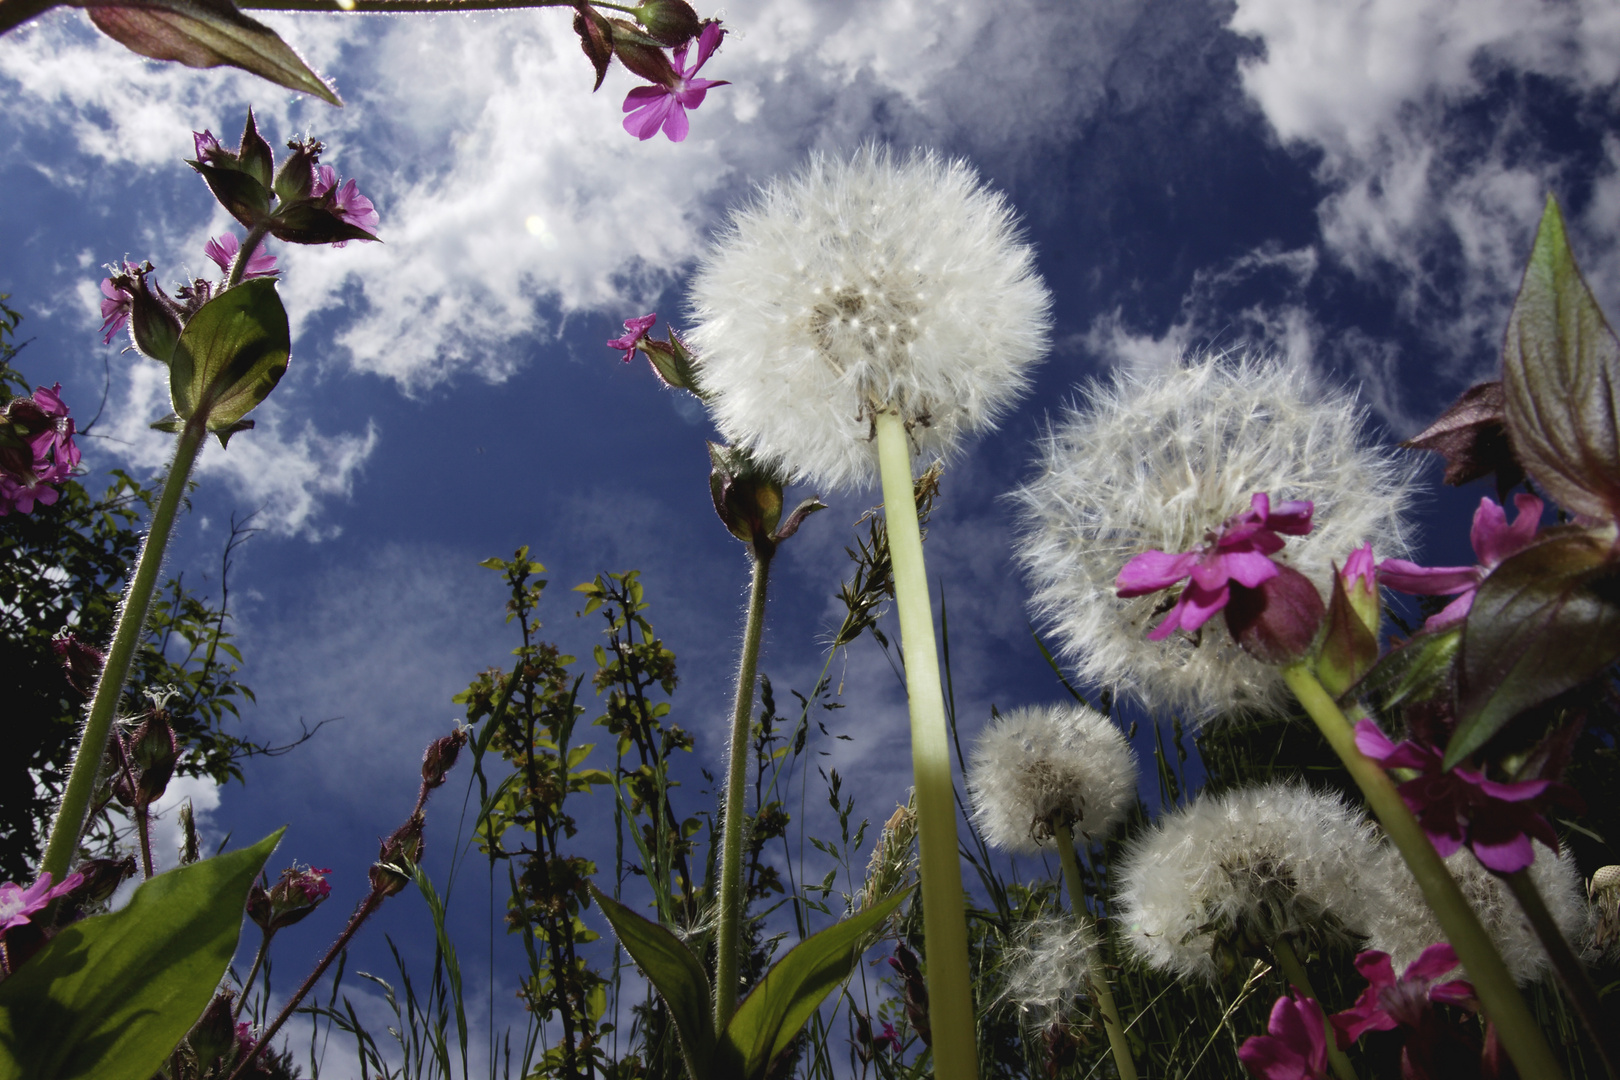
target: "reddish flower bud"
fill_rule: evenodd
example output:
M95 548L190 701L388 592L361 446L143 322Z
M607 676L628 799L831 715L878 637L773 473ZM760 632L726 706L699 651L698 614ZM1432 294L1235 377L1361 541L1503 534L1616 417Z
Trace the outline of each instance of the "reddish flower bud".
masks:
M179 756L179 750L175 734L168 721L168 712L155 708L137 730L130 744L130 757L137 774L138 800L147 806L162 796L172 775Z
M52 646L61 663L68 683L82 695L88 696L100 674L105 658L101 651L81 641L73 633L69 632L53 640Z
M1224 612L1228 630L1243 649L1264 663L1281 665L1295 662L1311 650L1325 615L1325 607L1313 583L1301 573L1283 564L1276 564L1278 573L1255 588L1234 584Z
M433 789L443 784L447 773L454 765L461 749L468 742L465 730L458 729L450 735L434 741L428 747L424 755L422 770L423 786L427 789Z
M632 12L649 35L668 47L678 47L685 44L698 34L703 25L694 9L684 0L646 0Z
M187 1043L196 1056L202 1075L208 1075L211 1067L226 1058L236 1046L236 1033L233 1018L235 992L227 989L218 992L186 1038Z
M331 890L325 876L331 872L326 868L300 868L295 865L286 869L276 883L267 888L256 882L250 890L247 905L248 916L267 934L272 934L305 918L327 899Z
M371 868L369 876L373 892L383 898L395 895L412 882L414 865L420 861L425 847L423 832L425 822L421 814L416 814L390 836L381 842L378 860Z

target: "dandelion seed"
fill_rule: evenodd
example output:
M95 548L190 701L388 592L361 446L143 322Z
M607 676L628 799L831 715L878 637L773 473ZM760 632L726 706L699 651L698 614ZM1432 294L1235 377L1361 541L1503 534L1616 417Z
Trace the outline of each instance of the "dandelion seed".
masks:
M1092 956L1098 945L1097 936L1090 924L1081 924L1067 916L1044 916L1024 925L1004 955L1002 1000L1013 1004L1033 1027L1042 1027L1064 1018L1080 997L1088 995Z

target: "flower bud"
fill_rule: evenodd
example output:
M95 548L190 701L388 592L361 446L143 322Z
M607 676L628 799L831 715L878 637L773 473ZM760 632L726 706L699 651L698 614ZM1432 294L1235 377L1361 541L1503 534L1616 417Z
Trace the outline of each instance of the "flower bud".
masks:
M325 145L312 138L302 140L289 140L287 146L292 152L283 162L275 175L272 189L283 203L310 197L315 181L315 169Z
M236 1033L233 1021L235 992L226 988L217 993L185 1039L196 1057L202 1075L209 1075L210 1067L226 1058L236 1045Z
M425 789L433 789L443 784L447 773L454 765L461 749L466 744L468 736L465 730L458 729L450 735L436 740L429 745L424 755L422 770L423 785Z
M637 27L626 20L612 19L614 53L632 73L656 85L678 88L682 78L676 72L658 40L644 33Z
M369 875L373 893L383 897L396 895L412 882L414 865L419 862L425 848L423 832L425 822L421 814L415 814L403 825L381 843L378 860L372 867Z
M100 858L86 860L76 867L74 873L80 877L80 882L65 897L66 910L75 913L82 913L109 900L122 882L136 873L138 867L134 855L128 855L121 859Z
M701 23L694 9L684 0L646 0L632 12L638 22L644 27L649 35L668 47L678 47L685 44L700 31Z
M1352 609L1366 628L1376 637L1381 623L1380 601L1376 578L1375 560L1369 542L1351 553L1339 575Z
M70 631L52 640L52 646L64 669L64 675L70 685L82 695L88 696L100 674L105 658L101 651L81 641Z
M183 325L183 308L147 279L155 270L149 260L137 265L125 262L120 266L108 265L109 275L108 282L125 296L131 332L136 348L146 356L167 364L171 362Z
M1325 607L1313 583L1293 568L1276 563L1278 574L1254 589L1232 582L1230 600L1224 609L1228 630L1242 648L1261 662L1276 665L1289 664L1303 657L1312 647L1325 616Z
M776 474L758 467L745 449L708 443L711 465L710 488L716 512L731 534L746 544L758 545L770 543L771 534L780 520L783 507L783 486Z
M205 181L220 204L249 230L261 223L270 211L273 157L270 147L258 133L253 115L250 109L241 144L236 152L226 151L209 132L193 133L198 157L187 162Z
M138 799L141 804L149 805L162 796L172 776L179 754L177 741L166 710L155 708L137 730L130 744L130 756L137 775Z
M267 935L303 920L326 900L331 890L325 876L331 872L326 868L300 868L295 865L286 869L276 883L268 888L257 882L250 889L247 904L247 914Z
M671 326L667 341L661 342L649 337L636 344L647 356L656 375L667 388L687 390L703 400L705 396L699 386L696 374L696 360Z

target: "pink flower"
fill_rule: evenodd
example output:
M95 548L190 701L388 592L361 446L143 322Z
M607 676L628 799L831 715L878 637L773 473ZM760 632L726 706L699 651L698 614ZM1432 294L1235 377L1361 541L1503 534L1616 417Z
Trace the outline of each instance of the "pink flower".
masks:
M1521 493L1515 496L1517 515L1512 525L1508 525L1504 509L1489 497L1483 498L1474 516L1471 531L1471 542L1479 562L1476 566L1425 568L1405 560L1391 559L1378 564L1378 577L1382 584L1401 592L1416 595L1457 595L1453 601L1426 621L1424 628L1434 630L1463 621L1467 615L1480 582L1499 564L1533 544L1543 510L1543 502L1535 496Z
M0 934L9 929L29 923L30 916L42 910L52 901L69 893L83 882L83 876L78 873L71 874L57 887L51 888L51 874L47 871L27 890L11 882L0 883Z
M104 344L110 344L111 338L125 326L129 319L134 297L130 292L114 285L111 278L104 278L100 285L103 296L100 307L104 321L101 328L104 333Z
M700 37L696 61L689 70L684 66L690 43L682 44L673 51L673 77L668 84L637 87L629 92L622 110L630 115L624 121L625 130L643 141L652 138L661 128L671 142L682 142L690 131L686 110L698 108L703 103L707 89L729 83L697 78L697 73L719 45L725 33L718 21L711 20L705 24Z
M351 224L368 232L375 232L380 222L380 218L371 200L359 193L356 181L350 178L339 186L338 175L330 165L319 165L311 191L311 196L318 199L332 191L332 204L339 217ZM348 241L336 241L333 247L344 247Z
M31 513L35 504L52 505L59 496L55 487L71 477L81 458L81 452L73 440L75 427L67 406L60 397L60 383L50 388L38 387L31 396L12 399L0 413L0 490L0 517L12 512Z
M224 274L228 274L240 250L240 242L234 233L228 232L217 238L211 238L205 246L205 255L216 264ZM277 275L276 257L265 252L262 241L247 261L242 280Z
M873 1039L873 1046L875 1050L880 1052L886 1050L898 1053L902 1047L902 1041L892 1022L885 1021L882 1025L882 1032Z
M1303 535L1311 531L1312 502L1283 502L1273 512L1267 493L1254 493L1249 510L1234 516L1206 535L1204 543L1190 552L1173 554L1151 549L1132 558L1115 579L1119 597L1132 598L1169 588L1191 577L1168 616L1147 635L1150 640L1164 640L1178 628L1195 632L1230 600L1230 582L1254 589L1280 573L1269 557L1284 546L1281 534Z
M1363 719L1356 724L1355 741L1361 752L1387 769L1403 768L1416 770L1422 775L1401 784L1397 789L1442 858L1451 855L1466 842L1484 867L1504 874L1527 868L1535 858L1532 836L1556 852L1559 845L1557 835L1541 812L1541 803L1563 797L1566 789L1545 779L1517 782L1498 782L1487 779L1482 772L1462 767L1444 770L1441 750L1409 740L1393 745L1374 721Z
M1238 1050L1238 1057L1253 1075L1264 1080L1320 1080L1327 1077L1326 1021L1319 1005L1311 998L1285 996L1277 1000L1270 1015L1268 1036L1249 1037Z
M1364 951L1354 961L1356 967L1369 984L1353 1006L1331 1018L1340 1048L1347 1048L1369 1030L1388 1031L1400 1026L1416 1029L1423 1025L1434 1004L1450 1004L1472 1009L1475 1003L1473 986L1465 980L1439 981L1441 977L1456 969L1460 963L1452 946L1443 942L1429 945L1397 981L1389 955L1379 951Z
M202 132L193 132L194 140L194 147L197 160L207 163L211 162L213 157L224 152L218 140L210 131L206 129Z
M619 338L607 341L606 345L611 348L624 350L622 360L626 363L630 362L634 354L638 342L645 338L657 317L655 312L644 316L627 320L624 325L627 332Z

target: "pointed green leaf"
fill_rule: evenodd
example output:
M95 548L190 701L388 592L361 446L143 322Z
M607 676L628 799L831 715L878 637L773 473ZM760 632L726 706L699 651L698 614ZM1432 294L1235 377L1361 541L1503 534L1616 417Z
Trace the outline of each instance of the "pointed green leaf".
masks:
M144 0L139 5L117 6L78 0L77 6L87 7L92 22L102 31L139 55L201 68L230 64L292 90L313 95L340 107L342 102L273 30L240 12L230 0Z
M175 413L171 413L150 424L151 429L173 434L179 434L184 428L185 420Z
M289 324L272 279L247 281L214 297L194 315L183 330L171 364L171 395L174 412L187 421L200 413L206 416L208 430L229 434L245 414L260 403L277 384L287 368L290 350Z
M665 1002L675 1022L690 1075L694 1077L710 1077L714 1050L714 1026L711 984L701 962L673 933L607 896L592 884L591 893L608 919L619 941Z
M1620 563L1614 561L1615 528L1587 529L1564 525L1543 531L1541 541L1501 563L1479 586L1465 625L1459 663L1458 708L1459 724L1446 750L1445 765L1448 769L1480 747L1506 723L1530 708L1590 680L1620 656Z
M737 1009L721 1041L718 1064L729 1080L764 1080L773 1062L789 1045L827 997L849 976L870 941L869 935L886 921L910 892L909 888L802 941L773 966Z
M150 1080L210 1002L236 949L248 892L284 831L280 829L256 845L163 873L140 885L124 910L83 920L64 929L0 985L0 1080Z
M1588 288L1570 250L1557 203L1550 195L1508 326L1503 355L1506 424L1520 462L1548 494L1570 511L1605 520L1620 518L1620 344Z
M1454 625L1442 630L1417 634L1401 647L1393 649L1378 662L1356 686L1357 693L1375 699L1381 711L1390 710L1403 703L1427 701L1443 693L1450 697L1454 661L1460 645L1462 626Z

